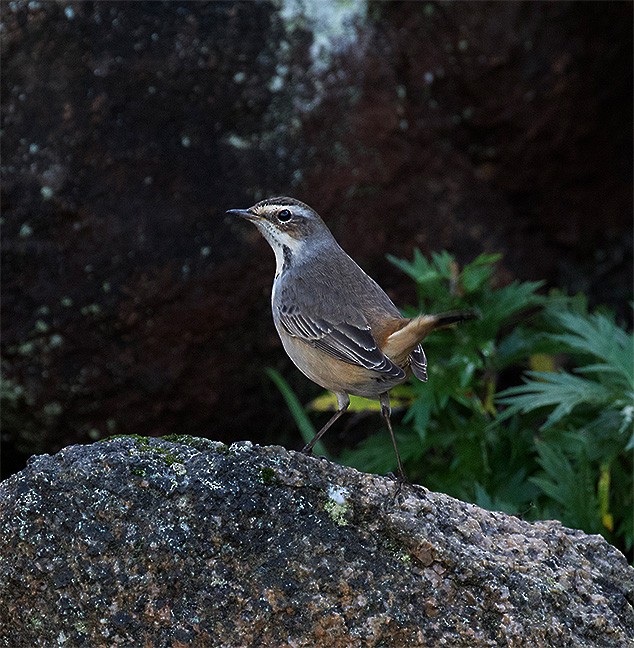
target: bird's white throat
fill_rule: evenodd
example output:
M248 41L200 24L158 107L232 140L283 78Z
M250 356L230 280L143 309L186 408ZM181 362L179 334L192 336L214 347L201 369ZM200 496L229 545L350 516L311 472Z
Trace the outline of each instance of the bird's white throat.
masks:
M282 231L265 221L261 221L256 223L264 237L270 245L274 252L276 261L276 277L280 275L289 267L292 262L293 257L301 255L304 245L304 241L297 239L286 232Z

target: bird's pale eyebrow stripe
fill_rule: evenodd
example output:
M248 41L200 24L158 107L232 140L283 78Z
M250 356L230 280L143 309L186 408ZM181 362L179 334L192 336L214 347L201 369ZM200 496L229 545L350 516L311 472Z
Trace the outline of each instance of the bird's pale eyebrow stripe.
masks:
M313 210L306 204L293 198L287 197L275 197L259 201L253 208L255 209L268 206L281 207L294 207L299 209L303 215L310 214Z
M302 202L291 199L282 199L284 198L277 199L273 198L271 199L267 199L257 203L256 207L261 206L269 206L273 205L278 206L303 206Z

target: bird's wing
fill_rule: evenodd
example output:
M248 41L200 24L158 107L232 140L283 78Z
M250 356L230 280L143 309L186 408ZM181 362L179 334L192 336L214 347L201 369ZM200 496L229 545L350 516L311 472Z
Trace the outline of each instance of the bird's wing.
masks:
M409 355L410 362L410 366L414 375L420 380L424 382L428 381L427 366L427 360L422 345L419 343Z
M405 372L388 358L379 348L372 334L369 326L358 326L344 322L336 324L331 323L319 317L310 317L293 308L291 313L283 310L279 312L279 322L289 335L296 337L340 360L375 371L389 378L400 379L405 377Z

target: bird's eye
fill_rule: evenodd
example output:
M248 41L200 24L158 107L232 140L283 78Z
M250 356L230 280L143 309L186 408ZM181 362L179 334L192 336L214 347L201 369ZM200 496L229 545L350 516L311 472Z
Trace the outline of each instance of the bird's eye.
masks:
M291 211L287 209L282 209L277 215L277 219L281 222L288 222L292 217Z

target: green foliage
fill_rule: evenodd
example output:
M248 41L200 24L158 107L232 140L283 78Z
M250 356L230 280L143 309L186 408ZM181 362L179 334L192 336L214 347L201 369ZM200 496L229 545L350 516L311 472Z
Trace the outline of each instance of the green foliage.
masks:
M558 423L572 411L577 405L588 404L594 407L609 406L611 394L609 390L596 381L580 378L566 372L551 373L546 372L529 371L525 373L528 378L525 384L505 390L497 398L498 402L511 405L500 418L506 418L519 412L524 413L546 406L556 405L540 429L546 429Z
M555 332L546 332L543 338L565 354L573 369L554 372L525 372L524 384L508 388L498 395L498 403L508 406L498 418L498 423L520 415L525 424L533 423L543 435L535 444L541 472L530 478L550 501L543 502L553 516L572 526L578 526L588 531L600 532L631 550L633 541L632 514L632 458L630 452L634 447L632 424L634 409L634 339L604 314L589 314L567 310L555 310L547 305L544 311Z
M594 411L591 421L602 417L611 418L610 410L614 410L621 419L618 429L622 435L632 425L632 401L634 397L634 339L603 314L585 315L568 311L556 312L547 310L550 321L554 322L563 333L548 333L544 336L555 343L578 363L575 372L589 377L580 377L569 372L527 372L525 384L507 389L498 395L498 402L510 405L501 418L506 418L519 413L528 413L545 406L555 406L540 429L547 429L559 423L581 405ZM629 438L628 449L634 448L634 435Z
M500 287L495 285L494 274L499 255L481 255L461 270L449 252L435 253L429 261L417 249L412 260L390 259L416 282L419 305L405 314L473 309L482 315L479 319L433 333L424 343L429 364L427 384L414 380L399 388L399 400L405 411L399 423L397 414L393 418L401 454L409 477L429 487L492 509L502 510L531 519L558 518L566 525L603 534L624 551L632 550L633 535L634 363L634 339L605 313L589 314L584 296L568 297L555 292L546 296L537 294L542 282L516 282ZM396 466L389 436L376 416L376 434L341 454L340 460L359 469L379 473L394 471ZM523 371L523 384L516 384Z

